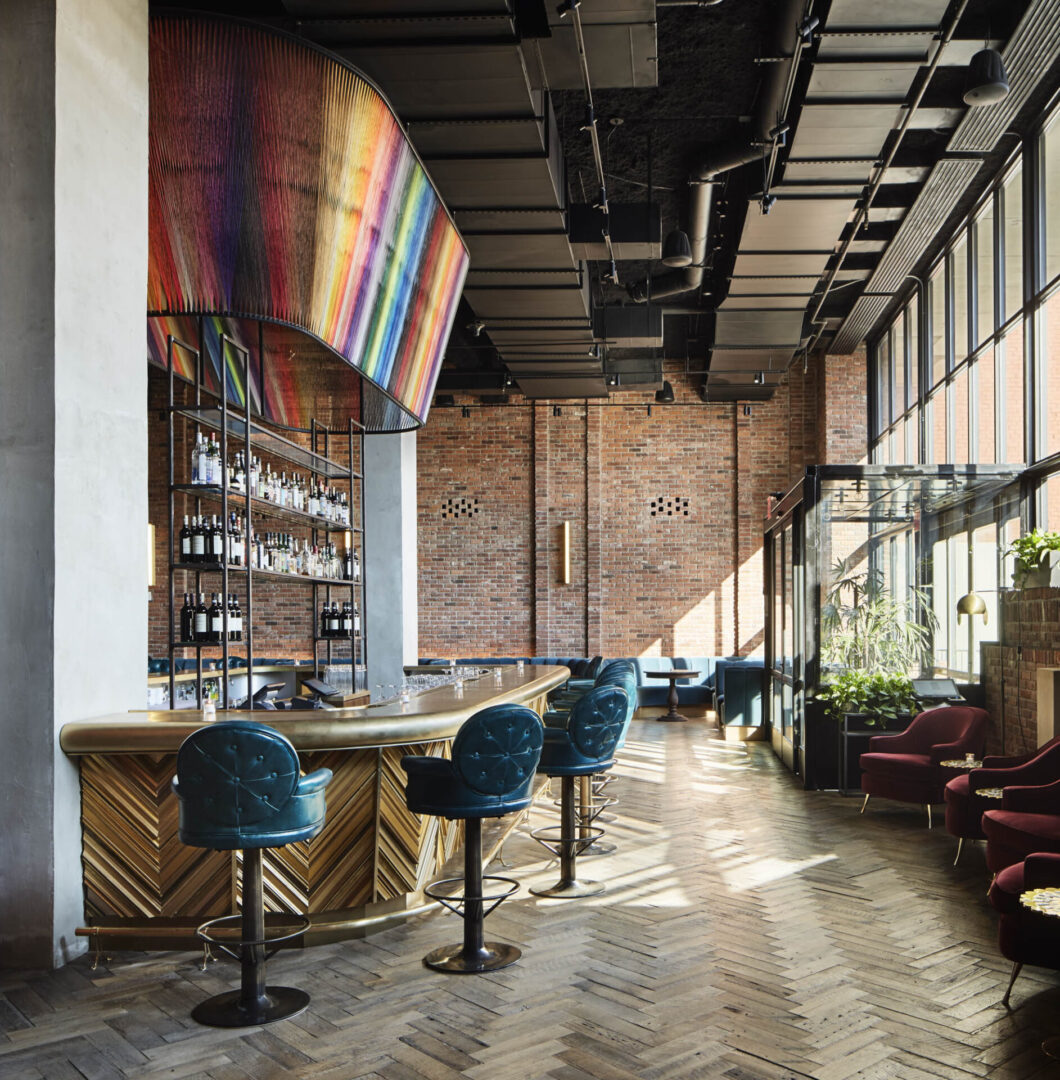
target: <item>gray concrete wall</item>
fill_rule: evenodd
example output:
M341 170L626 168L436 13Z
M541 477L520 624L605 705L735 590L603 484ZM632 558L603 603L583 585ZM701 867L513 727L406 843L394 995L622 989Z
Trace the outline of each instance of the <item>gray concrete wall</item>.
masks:
M83 947L72 932L82 921L78 769L58 748L58 732L66 722L143 706L146 651L147 481L145 315L147 252L147 0L5 0L0 6L0 143L4 148L0 204L0 494L0 673L6 693L3 730L5 762L15 782L0 787L0 964L58 965Z
M418 657L417 607L417 541L416 440L415 432L396 435L376 435L365 438L365 555L364 566L366 590L365 628L368 646L368 688L373 691L377 684L401 684L404 663L415 663Z

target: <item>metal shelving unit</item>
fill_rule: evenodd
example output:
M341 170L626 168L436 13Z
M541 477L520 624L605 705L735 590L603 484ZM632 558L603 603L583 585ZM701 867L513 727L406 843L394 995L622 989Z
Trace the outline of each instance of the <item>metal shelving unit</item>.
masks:
M333 646L349 644L351 671L355 688L358 668L367 662L363 631L346 638L321 637L318 625L322 588L326 602L331 603L333 589L347 590L352 608L364 615L364 563L363 426L351 418L346 431L332 432L312 421L309 450L273 431L250 415L249 351L227 336L220 335L221 391L216 395L205 389L202 350L169 334L167 338L168 383L167 412L169 599L168 619L169 703L175 702L175 651L194 648L196 657L196 705L202 706L203 673L202 650L221 647L221 672L210 672L210 677L220 676L222 708L228 709L229 654L245 655L250 709L254 709L252 681L255 615L254 578L260 577L313 587L312 639L315 673L320 676L322 652L328 665L333 662ZM345 483L349 486L350 525L340 524L307 512L281 506L246 491L232 491L228 486L176 482L174 426L178 418L219 434L222 469L228 465L230 440L235 440L249 465L254 453L300 467L314 481ZM312 542L342 532L361 572L351 580L313 577L252 567L250 552L255 520L287 522L311 530ZM175 498L178 494L195 496L195 516L201 515L203 499L220 504L224 549L227 558L229 511L238 507L245 511L245 560L238 567L225 561L187 563L176 560ZM177 635L175 580L176 572L194 572L196 597L202 590L202 575L220 575L224 599L221 642L184 642ZM243 641L229 642L227 599L232 575L244 575L246 594ZM183 350L195 359L195 404L175 404L174 350ZM227 357L234 354L241 362L246 399L243 409L230 407L223 385ZM327 457L331 439L346 439L348 456L346 465Z

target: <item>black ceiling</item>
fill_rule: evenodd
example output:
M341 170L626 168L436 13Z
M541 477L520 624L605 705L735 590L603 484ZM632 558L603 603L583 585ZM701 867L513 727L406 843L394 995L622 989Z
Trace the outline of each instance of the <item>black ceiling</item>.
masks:
M609 204L658 203L661 228L649 259L641 236L616 263L618 283L612 283L610 259L580 260L565 241L571 205L597 203L599 189L570 14L534 0L264 0L212 4L212 11L259 19L322 43L367 71L391 98L472 247L470 275L438 389L498 393L509 379L532 397L597 396L661 385L662 360L687 360L691 371L715 370L703 379L705 399L760 395L753 368L769 366L771 386L801 349L813 342L847 344L897 303L878 283L901 279L897 250L884 259L892 239L921 219L943 234L969 207L1015 143L1000 131L980 138L975 167L956 165L945 211L909 210L932 193L930 174L939 158L968 159L951 144L966 112L961 100L966 58L988 39L1000 48L1018 48L1021 34L1040 43L1050 35L1028 25L1047 0L727 0L703 5L646 0L583 0L579 6ZM797 48L786 134L778 139L772 185L775 218L763 218L760 206L770 146L760 146L756 160L713 177L703 285L663 301L665 333L609 320L593 332L593 313L635 310L628 287L670 272L658 262L658 240L674 227L689 228L691 177L711 148L760 139L754 119L781 34L794 11L818 18L818 28ZM876 196L873 211L849 247L837 285L811 323L840 245L848 235L875 168L894 144L903 109L926 81L923 99ZM1050 39L1018 78L1032 82L1002 126L1004 131L1022 130L1057 85L1057 46ZM929 82L926 73L938 39L963 8L954 36ZM778 234L776 223L817 223L793 247ZM909 270L919 272L939 246L925 231ZM883 118L878 139L865 126L873 108Z

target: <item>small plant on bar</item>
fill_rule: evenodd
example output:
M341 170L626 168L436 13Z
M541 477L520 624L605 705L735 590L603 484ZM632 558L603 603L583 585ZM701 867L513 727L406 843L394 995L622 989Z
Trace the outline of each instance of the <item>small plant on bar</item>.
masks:
M1015 539L1005 551L1005 556L1014 556L1013 583L1016 588L1025 588L1036 571L1043 571L1047 569L1049 552L1060 551L1060 532L1043 530L1038 527L1030 532Z

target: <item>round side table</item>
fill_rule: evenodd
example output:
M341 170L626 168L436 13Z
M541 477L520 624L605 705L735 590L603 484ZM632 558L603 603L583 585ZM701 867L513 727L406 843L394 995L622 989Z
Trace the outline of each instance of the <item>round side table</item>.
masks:
M1060 888L1054 887L1028 890L1020 894L1019 901L1021 906L1039 914L1060 919ZM1044 1054L1050 1058L1060 1060L1060 1036L1054 1036L1042 1041L1041 1048Z

